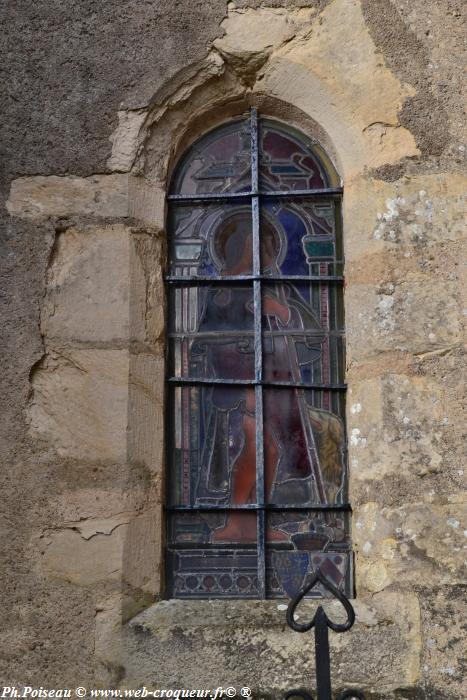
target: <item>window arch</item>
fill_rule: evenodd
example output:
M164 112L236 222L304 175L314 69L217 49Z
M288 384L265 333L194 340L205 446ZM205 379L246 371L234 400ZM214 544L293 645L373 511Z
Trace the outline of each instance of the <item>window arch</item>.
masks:
M318 567L350 596L352 582L345 428L343 261L341 226L341 190L339 178L324 150L295 129L268 118L258 118L254 108L249 115L211 130L188 149L175 171L169 195L168 354L169 377L167 544L167 592L170 597L278 598L295 593L309 571Z

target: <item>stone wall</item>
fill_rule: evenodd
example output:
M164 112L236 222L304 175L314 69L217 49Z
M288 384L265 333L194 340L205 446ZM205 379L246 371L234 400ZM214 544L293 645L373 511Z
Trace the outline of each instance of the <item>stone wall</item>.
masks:
M465 536L462 355L465 319L462 278L465 131L459 69L466 28L460 0L324 0L155 3L118 0L107 5L88 0L84 3L6 3L5 68L9 68L3 188L3 342L2 445L4 586L1 680L7 685L161 687L252 686L256 697L279 697L284 688L314 684L310 643L285 628L284 613L276 602L164 602L161 567L163 483L165 190L172 166L186 145L210 126L255 104L265 114L290 122L320 140L334 160L344 182L349 460L356 564L357 622L354 631L332 641L335 687L359 685L374 699L431 698L450 700L465 698L461 661L466 655L462 631Z

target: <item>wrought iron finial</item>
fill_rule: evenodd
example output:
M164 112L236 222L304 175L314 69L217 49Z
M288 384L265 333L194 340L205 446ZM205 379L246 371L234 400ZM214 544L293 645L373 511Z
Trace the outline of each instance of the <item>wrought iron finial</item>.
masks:
M305 583L288 605L286 617L288 626L296 632L305 632L314 628L315 634L316 681L317 693L317 700L332 700L332 691L330 669L330 657L328 628L338 633L349 631L355 622L355 612L350 602L345 596L318 568L311 578ZM321 605L319 605L311 621L307 623L298 623L294 618L297 607L306 595L319 583L336 598L343 606L347 614L347 620L342 623L335 622L329 618ZM342 690L336 697L336 700L349 700L353 698L360 700L365 700L365 697L361 691L354 689ZM288 691L284 696L284 700L289 700L298 696L304 700L314 700L313 696L307 691L300 689Z
M305 582L304 586L299 590L297 594L290 602L287 609L287 623L294 631L301 632L305 632L311 630L317 624L317 618L322 616L327 626L336 632L344 632L348 630L353 626L355 619L355 612L350 602L326 576L325 577L319 568L309 582ZM334 597L340 601L347 613L347 620L343 623L336 623L329 619L321 605L317 609L313 618L309 623L302 624L295 621L294 616L297 607L301 601L319 582L323 587L331 593Z

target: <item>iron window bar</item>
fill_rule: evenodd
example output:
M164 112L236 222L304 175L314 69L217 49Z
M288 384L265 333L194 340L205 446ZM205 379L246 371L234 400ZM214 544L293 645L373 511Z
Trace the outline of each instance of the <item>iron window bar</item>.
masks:
M341 197L343 193L343 187L336 188L327 188L304 190L276 191L257 191L231 192L184 194L172 194L167 197L168 201L182 203L187 202L191 203L196 202L211 201L249 199L252 197L267 198L316 198Z
M255 378L251 380L242 380L215 378L169 377L167 381L173 385L234 385L255 386L256 458L256 504L204 505L166 505L165 510L171 512L186 512L244 510L257 512L257 528L258 578L260 598L266 598L266 511L292 510L329 512L336 511L351 512L350 504L336 504L286 505L265 503L264 447L263 442L263 387L288 387L306 390L317 390L346 392L347 384L290 382L282 381L264 381L262 373L262 341L267 333L261 327L262 283L297 281L341 284L345 282L343 275L269 275L261 273L260 246L260 226L259 222L260 200L267 199L299 198L322 199L342 199L343 187L329 187L317 189L265 191L259 190L258 145L258 125L256 108L250 110L250 135L251 187L249 191L185 194L168 194L167 201L176 205L203 203L219 201L247 201L251 202L253 251L253 274L241 275L183 276L167 274L164 278L169 285L198 286L216 284L252 282L253 289ZM313 265L326 264L336 266L343 264L343 260L332 258L313 259ZM189 333L173 334L168 337L192 337ZM318 700L328 700L327 696L318 694ZM304 336L309 335L304 328L298 335ZM352 695L341 695L338 700L352 697ZM328 338L333 332L320 333ZM312 696L305 694L306 700L313 700ZM299 693L292 691L286 698ZM341 548L336 544L336 551Z
M353 512L350 503L327 505L329 504L265 504L261 505L248 503L246 504L228 504L224 505L212 504L174 505L167 505L165 510L176 512L196 511L200 512L207 511L215 511L219 512L244 510L249 511L255 511L261 509L274 511L278 510L282 511L326 511Z
M171 275L167 275L165 278L167 282L195 286L199 283L216 283L235 282L239 283L244 282L285 282L289 281L324 282L344 282L344 277L339 275L307 276L303 275L269 276L259 274L257 275L219 276L194 276L189 278L181 276ZM330 260L325 260L324 263L330 263ZM319 260L316 264L320 264Z
M263 336L268 338L273 337L296 336L300 337L309 336L316 336L320 338L335 337L345 337L345 332L338 330L324 331L317 329L283 329L279 330L263 330ZM240 338L247 337L254 337L254 331L235 331L230 329L221 331L189 331L185 332L181 331L171 332L167 334L167 338L188 338L192 339L203 338L216 338L224 334L230 337L236 337Z
M307 390L315 390L344 391L348 388L346 384L336 384L302 383L282 381L277 380L273 382L259 379L253 379L249 380L245 379L240 380L223 378L213 378L179 377L169 377L167 381L173 384L178 384L201 385L205 384L210 385L216 384L217 385L255 386L261 386L279 388L299 388Z

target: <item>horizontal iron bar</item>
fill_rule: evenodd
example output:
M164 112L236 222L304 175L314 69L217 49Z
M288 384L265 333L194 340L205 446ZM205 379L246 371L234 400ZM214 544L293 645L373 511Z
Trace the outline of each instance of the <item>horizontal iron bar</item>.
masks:
M248 543L225 542L219 543L187 542L180 542L168 543L167 546L170 551L177 550L194 550L195 552L201 550L212 550L216 552L223 551L232 551L240 550L249 551L256 557L258 552L257 547L257 538ZM253 597L258 598L257 594Z
M183 505L166 505L165 510L173 512L214 511L218 512L231 511L256 511L260 510L283 511L339 511L352 512L351 504L348 503L344 504L307 504L303 505L295 504L229 504L225 505L209 504Z
M169 332L167 337L172 338L192 339L199 338L226 338L233 337L238 338L249 337L254 338L254 330L221 330L212 330L214 331L178 332ZM302 337L306 336L331 337L345 337L345 331L331 331L316 329L284 329L275 331L265 330L262 331L262 336L266 338L276 337L281 338L285 336L297 336Z
M260 281L264 283L273 282L301 281L306 282L344 282L344 277L336 275L307 275L267 276L263 275L225 276L196 276L189 277L170 275L166 275L165 280L170 283L175 283L195 286L200 283L222 283ZM315 264L325 263L332 264L337 264L333 261L325 260L317 260Z
M262 191L232 192L181 194L169 194L167 197L168 201L179 202L183 203L188 202L199 202L234 199L235 200L249 198L255 196L269 198L323 197L336 196L340 196L344 193L342 187L334 188L308 189L301 190L281 191Z
M181 203L190 202L197 202L236 199L248 199L255 195L251 190L244 192L229 192L207 193L203 194L199 193L193 194L170 194L167 196L167 200Z
M336 187L334 188L308 189L301 190L281 191L261 191L257 194L261 197L282 197L286 198L291 197L308 197L331 196L341 196L343 193L343 187Z
M207 385L223 385L227 386L231 385L238 386L262 386L274 388L298 388L306 390L333 390L344 391L348 388L346 384L320 384L316 383L308 384L289 382L279 382L259 381L254 379L248 380L243 379L241 380L221 378L203 378L181 377L170 377L167 381L172 384Z
M169 550L185 549L202 550L212 550L216 552L234 550L240 549L249 550L255 555L257 554L257 541L256 539L248 543L224 542L214 543L192 542L176 542L168 543ZM323 550L318 550L318 553L346 556L352 554L348 545L332 542ZM291 542L283 541L285 542L267 542L267 555L274 551L281 550L297 551Z

